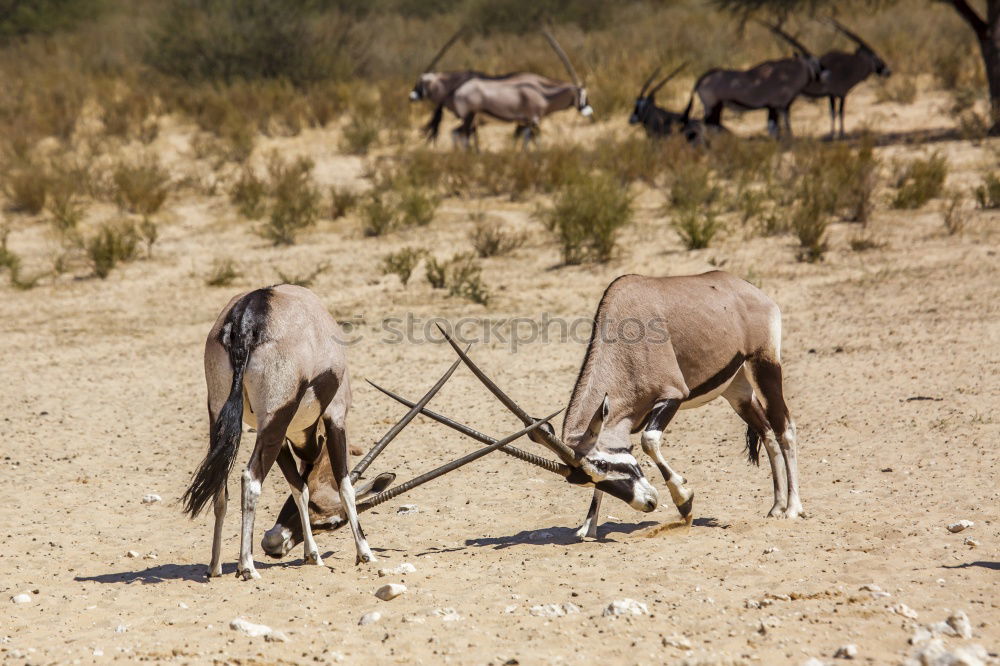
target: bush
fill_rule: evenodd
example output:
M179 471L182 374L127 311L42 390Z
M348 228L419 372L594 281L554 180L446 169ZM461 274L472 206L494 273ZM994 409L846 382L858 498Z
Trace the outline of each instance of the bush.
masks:
M273 241L275 245L289 245L294 243L296 234L300 231L314 224L319 214L320 194L311 177L311 173L314 163L310 159L302 157L287 165L275 154L269 164L270 189L273 200L268 220L260 229L261 235Z
M797 255L797 260L812 263L821 261L828 248L826 240L826 233L828 225L827 206L822 196L817 194L817 190L811 190L807 188L802 199L797 204L792 212L791 221L791 227L800 242L800 250Z
M227 286L242 275L231 258L221 258L214 261L210 272L205 279L205 284L212 287Z
M355 191L347 188L336 186L331 187L331 218L336 219L346 216L357 204L359 196Z
M561 247L563 262L567 264L577 264L587 261L607 262L614 253L619 229L630 222L633 214L631 197L616 179L604 172L591 175L581 176L558 194L552 208L541 212L540 216L550 231L556 235Z
M834 144L825 150L823 160L827 174L827 183L836 196L835 208L841 212L845 220L867 224L874 206L874 193L878 183L878 172L879 162L874 153L874 140L870 135L866 135L856 150L845 143Z
M44 209L50 183L48 175L42 167L31 162L26 162L21 165L12 169L4 179L4 190L8 200L8 208L12 211L36 215Z
M266 183L256 175L252 169L248 167L243 169L240 177L234 185L230 193L230 200L237 208L241 215L252 220L260 219L266 213L266 203L265 198L267 187Z
M426 278L434 289L447 289L450 296L457 296L482 305L487 305L491 296L481 276L481 268L476 261L475 256L470 253L460 253L454 255L450 260L440 261L432 257L427 260Z
M941 194L948 172L948 163L946 157L934 152L927 160L914 160L909 165L905 166L897 178L898 190L892 206L898 209L918 209L932 199L937 197Z
M400 219L403 226L426 226L432 221L439 202L438 198L422 189L417 187L408 187L401 193L398 207Z
M722 190L711 182L711 171L706 165L699 163L692 163L674 172L670 189L669 204L676 208L684 210L689 210L712 205L719 199Z
M46 203L46 210L50 214L55 225L59 230L64 232L74 230L83 217L85 209L79 198L76 184L67 177L52 180L51 190Z
M896 75L880 85L876 92L876 103L894 102L906 105L913 103L918 92L915 78L910 76Z
M129 261L135 258L139 236L133 224L129 222L120 221L103 223L95 236L86 243L85 248L87 255L92 263L96 275L104 280L119 262Z
M711 208L700 209L696 208L688 208L680 210L675 214L671 224L679 234L687 250L703 249L709 247L710 243L722 226L719 222L715 213Z
M342 129L342 139L340 145L341 149L346 153L354 155L365 155L378 144L379 136L379 122L375 115L375 109L373 107L367 111L357 109L351 112L348 123Z
M995 173L990 173L985 176L981 185L977 186L975 190L976 199L980 208L987 209L996 209L1000 208L1000 177Z
M154 214L161 208L167 197L170 184L169 175L154 156L133 163L121 162L114 167L112 174L115 201L123 210L148 216Z
M950 193L948 202L944 211L943 220L946 231L950 235L960 234L964 230L969 212L963 207L965 198L961 191L956 189Z
M480 219L476 223L470 235L473 246L478 256L482 258L505 255L522 246L527 241L527 234L505 231L501 222L496 220L489 221Z
M419 263L422 258L426 255L426 251L422 249L408 247L401 250L385 255L382 261L382 270L383 274L394 274L398 276L404 287L407 285L413 271Z
M308 288L312 286L317 277L329 268L329 262L324 262L315 266L312 270L302 274L292 273L287 274L279 270L278 275L281 283L289 284Z
M369 193L365 202L360 209L363 235L371 237L376 237L384 235L398 226L397 212L385 199L385 194L377 189Z

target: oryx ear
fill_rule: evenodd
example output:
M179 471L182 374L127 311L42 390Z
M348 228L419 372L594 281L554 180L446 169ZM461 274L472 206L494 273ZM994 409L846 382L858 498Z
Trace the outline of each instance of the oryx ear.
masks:
M359 500L371 495L381 493L390 486L397 476L393 473L382 473L373 479L362 484L356 488L356 495Z
M610 411L610 399L606 393L602 402L595 412L587 429L586 436L586 441L591 444L597 439L603 427L605 421Z

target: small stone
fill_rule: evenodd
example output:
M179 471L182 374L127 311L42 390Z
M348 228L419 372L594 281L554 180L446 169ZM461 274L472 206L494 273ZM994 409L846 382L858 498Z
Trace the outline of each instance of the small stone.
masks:
M235 618L229 624L230 628L250 637L254 637L265 636L273 631L270 626L260 624L256 624L248 621L242 618Z
M376 597L384 601L389 601L403 594L407 589L405 585L392 583L394 584L387 584L380 587L374 593Z
M541 617L562 617L567 615L579 613L581 611L574 603L568 602L561 604L548 604L532 606L529 610L530 615Z
M434 614L440 617L444 621L458 621L463 619L461 615L453 608L449 607L442 608L434 609Z
M187 604L183 602L179 602L178 605L179 608L183 609L187 609L189 608Z
M395 567L387 568L382 568L378 570L378 576L383 577L390 575L400 575L410 573L414 573L416 570L415 566L407 562L403 562Z
M627 599L618 600L611 602L604 610L602 614L606 617L624 616L629 615L636 616L648 614L648 608L646 604L635 600L626 598Z
M971 548L976 548L981 544L977 540L972 537L964 537L963 544L968 546Z
M955 631L956 635L964 639L971 639L973 634L971 624L968 617L964 611L955 611L946 619L946 623Z
M918 626L908 640L909 644L916 645L923 643L930 640L934 637L933 632L927 628Z
M150 493L143 496L142 501L143 504L151 504L156 503L161 501L163 499L159 495Z
M674 634L674 635L662 638L662 645L665 647L674 647L674 648L687 650L692 648L692 645L689 639L682 635Z
M97 648L93 650L92 655L96 657L100 657L104 655L103 649Z
M280 642L285 643L290 641L289 637L283 632L279 630L272 630L264 635L265 641L270 642Z
M948 530L953 533L957 533L974 526L974 522L967 520L961 520L954 523L949 524L947 527Z
M21 593L11 597L11 601L16 604L27 604L32 602L32 598L29 594L25 593Z
M918 613L913 609L902 603L898 603L888 608L889 611L910 619L916 620L918 617Z
M380 612L376 611L372 611L365 614L359 620L358 624L362 626L369 625L377 622L381 620L382 616Z
M854 644L847 644L840 647L834 654L834 658L847 659L853 659L857 657L858 653L858 647Z
M744 603L745 608L750 609L757 609L761 608L761 604L759 601L751 599L746 599Z
M138 551L132 550L128 550L125 554L126 557L131 558L138 558L140 555Z
M518 606L516 605L509 605L505 607L504 612L505 614L509 614L513 613L517 610Z
M417 513L419 510L417 505L413 504L405 504L400 506L397 510L397 514L408 514Z
M779 548L771 546L773 547L764 548L763 554L769 554L777 552L779 552Z
M128 627L124 624L119 624L115 629L115 633L119 634L124 633L128 631Z
M816 658L811 658L802 663L802 666L828 666L826 662L820 659Z

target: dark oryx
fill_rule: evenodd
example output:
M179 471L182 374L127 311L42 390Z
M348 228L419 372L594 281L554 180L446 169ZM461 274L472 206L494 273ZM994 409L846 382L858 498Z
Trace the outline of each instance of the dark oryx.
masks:
M744 111L766 108L768 112L768 131L775 139L781 135L782 124L786 133L791 136L789 112L792 103L809 83L825 80L826 73L818 59L799 42L776 26L767 25L770 30L793 46L798 51L794 57L767 61L747 70L713 69L702 75L695 84L694 91L702 101L705 125L722 129L721 116L724 106Z
M392 489L372 496L394 480L394 474L381 475L360 488L362 500L357 504L354 485L363 471L430 399L457 368L458 361L405 417L391 429L349 474L347 468L346 416L351 400L343 333L313 292L293 285L278 285L238 295L221 312L206 340L205 364L210 422L210 448L183 497L185 511L194 518L210 500L214 502L215 522L209 576L220 576L222 530L228 498L227 478L236 460L244 421L257 430L255 446L242 477L242 528L237 575L246 579L259 578L252 558L252 538L256 506L264 479L276 461L291 487L291 497L262 544L270 555L284 555L296 539L304 541L306 563L322 564L311 528L332 529L348 522L353 530L358 563L375 561L358 520L358 511L379 504L492 451L500 445L482 449ZM541 421L500 442L506 443L540 425Z
M676 131L682 134L691 144L701 144L704 140L704 125L699 121L690 119L690 107L683 113L673 112L655 105L655 93L687 66L685 62L650 88L653 81L659 72L659 68L645 81L637 97L633 111L629 119L629 124L642 124L647 136L651 138L661 138L672 135Z
M721 394L747 424L747 453L751 462L757 464L761 440L769 457L775 498L767 515L795 518L802 514L798 480L795 427L783 397L780 357L781 320L778 306L757 288L725 272L715 271L699 275L657 278L626 274L607 287L595 314L593 332L566 411L561 439L547 423L529 436L532 440L545 445L560 457L563 464L530 460L525 452L506 446L504 452L556 472L573 484L596 487L592 503L578 536L594 537L603 492L609 493L641 511L652 511L657 506L658 494L644 476L632 452L629 435L641 431L641 448L653 459L665 479L673 502L683 517L690 519L694 495L681 475L672 470L660 452L663 431L678 410L702 406ZM491 381L449 337L453 349L494 395L523 422L532 423L532 418ZM494 441L449 418L423 408L422 413L481 441ZM381 389L408 406L415 404Z
M851 89L874 73L881 77L889 77L892 71L867 43L831 17L828 22L843 34L857 44L857 48L852 54L841 51L829 51L820 58L820 63L828 73L824 80L812 82L803 89L803 94L810 97L828 97L831 123L830 137L836 136L836 116L839 115L841 137L845 136L844 123L844 106L847 95ZM839 112L836 107L839 99Z

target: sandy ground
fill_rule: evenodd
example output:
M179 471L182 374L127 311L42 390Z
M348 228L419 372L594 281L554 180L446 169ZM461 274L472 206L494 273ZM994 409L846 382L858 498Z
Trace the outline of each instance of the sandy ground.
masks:
M171 199L152 258L120 267L107 280L67 279L23 293L0 286L0 414L4 428L0 491L0 655L15 662L48 663L77 661L463 663L800 663L854 642L864 663L899 663L910 654L913 628L964 609L972 622L973 640L945 639L953 647L974 643L1000 650L1000 421L1000 217L975 211L963 236L944 235L939 201L918 212L890 211L883 192L873 226L884 247L860 254L849 249L853 225L835 224L825 263L797 264L793 239L727 236L709 250L686 252L659 213L660 193L641 195L637 220L623 235L621 258L608 265L558 269L558 250L531 214L537 202L447 200L432 226L375 239L362 238L355 218L321 224L293 247L274 249L234 216L223 195ZM742 423L723 401L679 414L666 435L664 452L697 493L693 527L646 533L677 518L669 501L647 516L609 498L597 541L579 542L571 535L587 510L590 494L498 453L362 516L379 564L354 566L354 546L347 531L318 535L325 567L303 566L299 548L281 562L258 559L261 581L205 580L210 541L210 519L187 520L177 502L208 442L201 345L220 308L237 291L278 281L277 271L303 274L324 261L331 265L312 286L339 319L358 322L359 341L349 351L355 395L349 422L351 442L367 447L404 411L363 383L365 376L416 397L454 360L448 348L425 343L420 329L429 319L589 318L606 283L621 273L685 274L721 266L759 285L783 307L786 396L799 426L802 498L809 517L794 522L764 519L771 495L769 471L744 464ZM378 270L378 257L406 245L426 246L443 256L468 247L469 211L480 208L531 234L531 242L508 257L485 260L485 276L495 296L488 309L440 296L417 274L407 289ZM474 357L534 415L565 405L585 346L556 336L512 346L495 339L474 348ZM440 425L418 418L371 468L410 477L476 446ZM943 96L925 95L913 106L871 105L871 95L849 107L848 126L905 132L948 128ZM511 433L519 426L463 368L431 404L493 435ZM947 140L925 147L894 143L878 150L885 160L939 149L951 159L950 184L970 189L997 160L998 145ZM332 133L314 131L267 143L287 154L310 153L325 183L359 181L363 161L338 155ZM270 526L288 491L276 469L264 485L256 536ZM234 257L244 273L231 288L206 288L204 278L215 257ZM242 636L228 627L239 616L286 632L286 644ZM11 235L11 247L40 261L52 239L28 228ZM387 343L382 322L409 314L418 320L417 340ZM184 133L164 132L155 145L178 170L188 152ZM825 106L802 106L794 118L802 134L826 130ZM608 603L626 597L646 603L649 614L615 619L601 615ZM226 573L236 570L238 502L233 502L225 530ZM568 118L550 128L545 140L608 130ZM580 612L553 619L532 614L535 605L573 603ZM371 594L384 582L404 582L409 592L387 603ZM378 567L413 563L413 574L378 578ZM740 132L761 132L762 113L732 123ZM919 614L916 621L888 610L900 602ZM945 526L964 518L975 527L952 535ZM361 615L380 610L382 621L358 627ZM880 598L858 588L871 582L890 594ZM419 505L416 514L396 514L403 501ZM509 130L489 127L487 137L500 142ZM647 476L662 490L664 484L646 459ZM12 595L30 593L31 604L12 604ZM253 435L245 435L240 461L249 455ZM161 494L163 502L142 504L146 493Z

